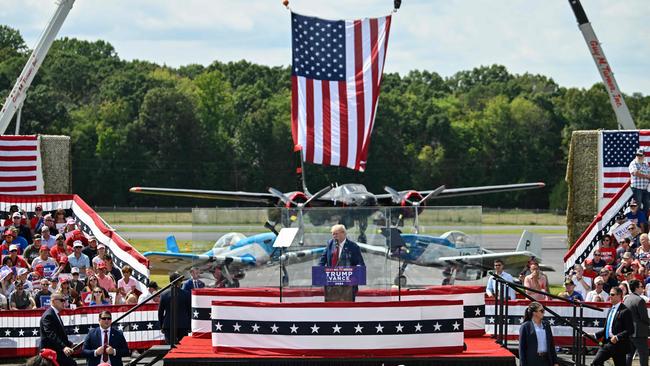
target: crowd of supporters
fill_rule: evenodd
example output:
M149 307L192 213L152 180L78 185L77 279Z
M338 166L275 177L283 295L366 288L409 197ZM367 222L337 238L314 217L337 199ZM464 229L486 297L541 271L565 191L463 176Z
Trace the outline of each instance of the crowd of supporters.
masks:
M9 212L9 216L2 224L2 243L0 247L0 310L19 310L49 307L51 294L60 293L65 297L65 308L114 304L135 304L142 301L159 288L155 282L150 282L148 290L143 292L132 275L132 268L126 264L121 268L115 267L111 256L105 245L98 242L95 237L85 235L78 227L74 219L66 216L65 210L60 208L52 212L43 212L42 206L36 206L34 213L28 214L17 206L12 206Z

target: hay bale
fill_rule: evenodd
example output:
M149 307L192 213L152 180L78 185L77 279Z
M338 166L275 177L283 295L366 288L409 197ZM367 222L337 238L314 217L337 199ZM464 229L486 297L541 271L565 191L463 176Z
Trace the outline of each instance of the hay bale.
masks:
M68 194L72 192L71 150L71 140L69 136L39 135L40 141L41 156L44 184L44 192L47 194Z
M566 180L568 187L567 216L568 245L572 245L593 220L598 211L598 131L573 131L571 140L567 165Z

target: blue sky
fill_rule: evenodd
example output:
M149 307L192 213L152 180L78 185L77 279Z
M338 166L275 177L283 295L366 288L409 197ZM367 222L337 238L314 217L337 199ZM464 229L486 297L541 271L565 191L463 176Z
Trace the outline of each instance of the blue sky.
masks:
M394 16L385 70L404 74L413 69L426 69L446 76L482 65L503 64L513 73L534 73L549 76L561 85L569 87L590 87L600 79L567 1L563 0L403 0L402 9ZM244 59L265 65L287 65L290 61L290 15L279 0L214 1L202 0L77 0L59 35L89 40L101 39L111 43L123 59L142 59L173 66L195 63L207 65L214 60L229 61ZM647 0L583 0L583 5L614 71L621 90L628 94L638 92L650 96L650 5ZM55 8L54 0L0 0L0 23L19 29L29 46L33 47ZM351 19L359 17L386 15L392 8L392 0L332 0L324 1L292 0L290 5L295 12L335 19Z

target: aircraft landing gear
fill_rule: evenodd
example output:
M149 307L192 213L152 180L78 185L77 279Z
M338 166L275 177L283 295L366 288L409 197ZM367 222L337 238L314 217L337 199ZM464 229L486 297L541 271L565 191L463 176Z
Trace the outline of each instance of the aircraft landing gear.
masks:
M442 285L453 285L455 282L456 273L457 269L455 266L448 266L447 268L446 266L442 273L443 277Z
M367 243L367 238L365 234L365 232L367 229L368 225L367 218L359 218L359 229L360 235L359 233L358 241L362 243Z
M287 270L285 266L282 266L282 270L283 274L281 280L283 288L289 285L289 275Z
M401 287L405 287L407 283L407 279L405 275L404 274L406 268L409 262L405 262L400 266L399 273L394 280L394 284Z

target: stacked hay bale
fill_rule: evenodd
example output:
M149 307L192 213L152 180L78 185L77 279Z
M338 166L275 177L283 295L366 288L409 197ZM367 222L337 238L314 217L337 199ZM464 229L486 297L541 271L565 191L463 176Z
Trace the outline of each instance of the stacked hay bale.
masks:
M593 220L598 211L598 131L573 131L571 140L567 166L566 181L568 186L567 217L568 242L569 246L573 245Z
M71 145L71 140L69 136L39 135L40 143L41 157L44 185L44 192L47 194L61 194L72 193Z

